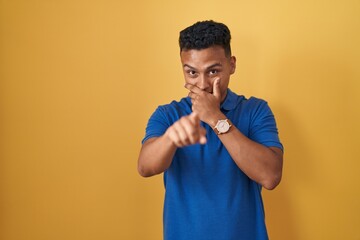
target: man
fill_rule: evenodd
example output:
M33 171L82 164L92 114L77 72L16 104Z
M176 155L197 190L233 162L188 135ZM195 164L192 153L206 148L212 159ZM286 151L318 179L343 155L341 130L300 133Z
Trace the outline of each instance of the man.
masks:
M232 92L228 87L230 76L235 72L236 58L231 55L230 40L230 31L224 24L211 21L205 21L196 23L180 32L180 54L185 80L185 87L189 92L188 97L158 107L149 120L138 162L138 172L145 177L152 176L164 172L165 195L164 210L164 239L200 240L205 239L223 240L239 239L243 240L260 239L268 239L264 217L264 211L261 194L261 188L272 189L278 185L282 176L283 147L279 140L277 128L273 114L265 101L252 97L247 99Z

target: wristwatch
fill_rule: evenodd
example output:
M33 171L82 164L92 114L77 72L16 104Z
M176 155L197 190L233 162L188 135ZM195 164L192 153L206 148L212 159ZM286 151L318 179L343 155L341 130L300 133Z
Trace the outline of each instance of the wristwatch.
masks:
M229 131L229 130L232 125L231 126L228 119L224 119L226 120L218 120L217 124L215 125L214 130L216 129L218 135L223 134Z

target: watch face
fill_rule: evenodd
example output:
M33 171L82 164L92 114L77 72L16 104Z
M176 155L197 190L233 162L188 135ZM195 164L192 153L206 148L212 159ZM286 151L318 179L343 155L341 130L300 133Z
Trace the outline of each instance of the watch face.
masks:
M217 128L220 133L224 133L228 131L230 126L229 127L229 123L225 120L220 120L217 125Z

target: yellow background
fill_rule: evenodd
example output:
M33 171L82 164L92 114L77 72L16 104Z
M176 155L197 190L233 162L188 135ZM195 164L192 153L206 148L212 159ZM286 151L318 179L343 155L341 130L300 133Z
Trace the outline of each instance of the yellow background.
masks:
M289 240L348 239L360 240L360 144L360 4L359 0L331 1L229 1L201 1L185 0L181 1L49 0L0 0L0 240L24 240L161 239L163 188L161 176L145 179L139 176L136 169L138 152L148 118L157 106L186 95L179 57L178 32L198 20L212 19L226 23L232 31L233 54L237 57L237 71L230 83L231 89L248 97L253 95L267 100L275 113L282 140L285 146L285 160L283 181L275 191L263 191L266 210L266 219L271 239Z

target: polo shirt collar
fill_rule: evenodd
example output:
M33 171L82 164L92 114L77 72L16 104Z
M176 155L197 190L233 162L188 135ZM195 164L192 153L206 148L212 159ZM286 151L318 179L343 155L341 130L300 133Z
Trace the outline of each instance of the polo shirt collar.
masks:
M237 101L237 97L239 97L228 88L227 90L227 94L225 99L221 105L221 109L228 110L232 110L236 107Z

